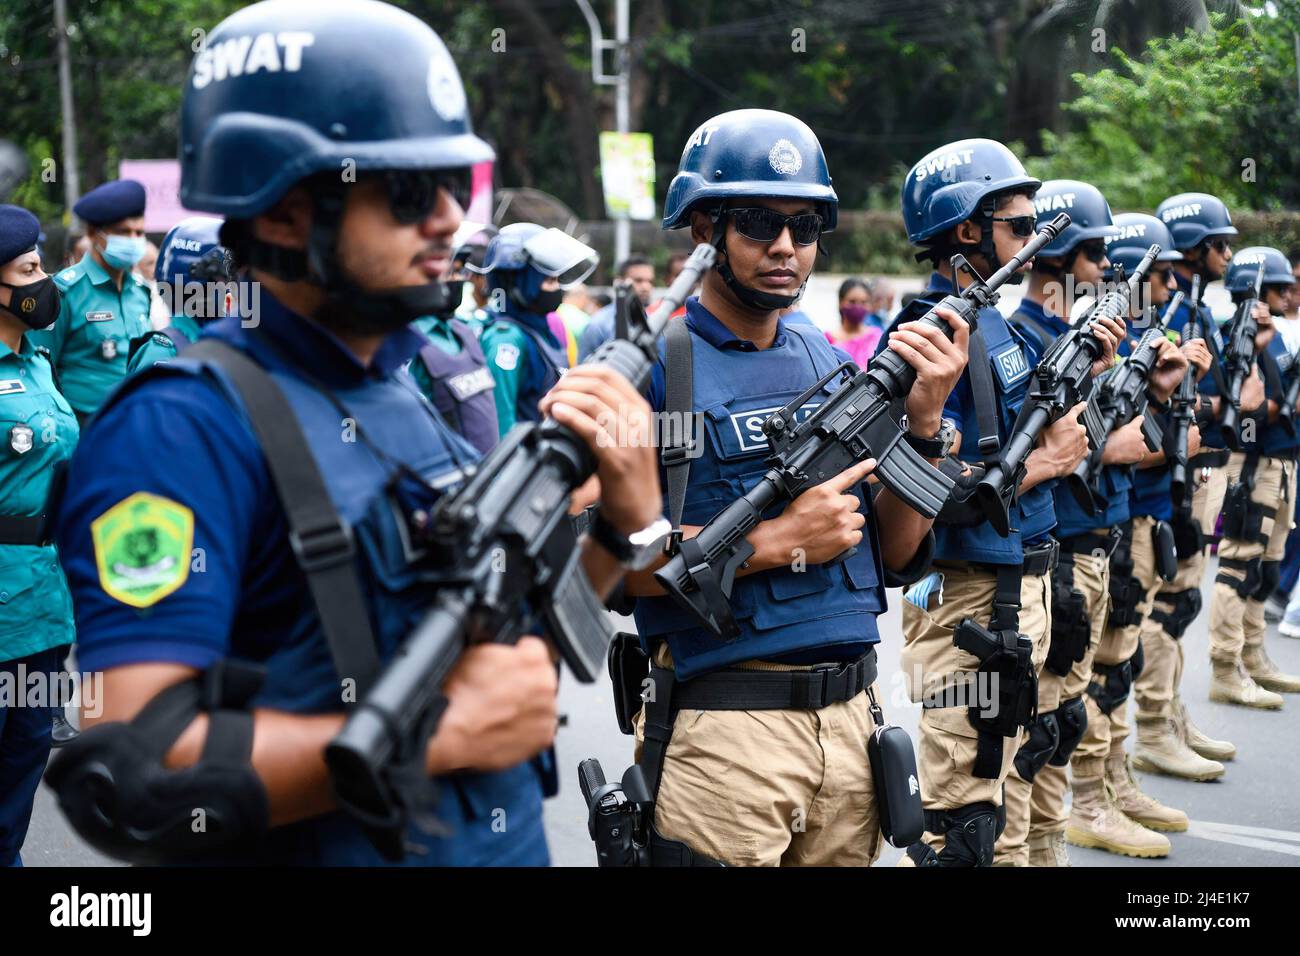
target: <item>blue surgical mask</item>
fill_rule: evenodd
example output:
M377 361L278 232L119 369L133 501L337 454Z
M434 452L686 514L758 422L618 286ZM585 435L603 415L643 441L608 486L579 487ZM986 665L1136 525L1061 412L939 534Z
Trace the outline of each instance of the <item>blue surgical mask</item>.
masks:
M144 256L146 249L146 243L143 237L136 238L114 235L109 235L101 252L104 259L111 267L124 270L132 268Z

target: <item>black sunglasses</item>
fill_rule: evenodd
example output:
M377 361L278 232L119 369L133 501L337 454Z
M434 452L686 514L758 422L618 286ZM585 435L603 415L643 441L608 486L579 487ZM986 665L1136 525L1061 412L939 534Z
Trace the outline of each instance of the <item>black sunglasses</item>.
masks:
M470 204L472 174L468 167L451 169L433 170L391 170L383 173L391 212L398 222L409 225L427 218L437 206L439 189L445 189L464 211Z
M743 207L724 210L724 214L730 216L737 232L742 236L756 242L770 243L777 239L786 227L790 228L792 240L798 245L805 246L816 243L823 230L822 216L815 214L801 214L788 216L764 207Z
M1157 267L1153 266L1148 273L1148 281L1159 284L1163 286L1167 285L1172 272L1172 267Z
M1104 241L1100 240L1086 241L1078 245L1077 249L1078 253L1093 264L1099 265L1107 258L1107 251Z
M1037 217L1032 215L1008 217L991 217L993 222L1006 222L1014 236L1018 238L1028 238L1034 235L1036 229Z
M1230 244L1227 238L1223 237L1215 237L1208 240L1207 245L1220 254L1226 254Z

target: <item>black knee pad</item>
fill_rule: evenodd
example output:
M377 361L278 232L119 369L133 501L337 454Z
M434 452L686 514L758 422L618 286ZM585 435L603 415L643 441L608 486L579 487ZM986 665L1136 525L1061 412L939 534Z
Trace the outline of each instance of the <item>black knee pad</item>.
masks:
M1032 783L1036 775L1055 753L1059 745L1060 735L1056 711L1040 714L1030 727L1028 736L1015 755L1014 762L1015 769L1022 779Z
M1087 689L1088 695L1092 697L1103 714L1109 715L1115 708L1127 700L1135 677L1134 666L1139 660L1141 651L1139 646L1139 653L1129 660L1116 665L1108 665L1094 664L1094 673Z
M1280 561L1261 561L1260 568L1261 581L1257 589L1252 596L1255 601L1265 601L1277 589L1281 575Z
M1216 577L1216 582L1225 584L1234 590L1243 600L1252 597L1259 589L1263 580L1262 559L1258 557L1244 560L1220 558L1220 572ZM1244 576L1241 580L1223 573L1223 568L1242 572Z
M938 855L938 865L946 867L988 867L992 865L996 840L1005 825L1005 812L987 803L978 803L963 807L949 813L951 824L945 832L945 847Z
M1050 765L1057 767L1067 766L1073 752L1084 736L1087 726L1087 714L1085 702L1081 696L1061 702L1055 713L1059 731L1059 741L1055 752L1049 761Z
M1156 601L1172 605L1172 610L1166 611L1153 609L1151 617L1162 625L1163 630L1175 639L1180 639L1202 609L1202 597L1199 589L1189 589L1181 591L1162 591L1157 594Z

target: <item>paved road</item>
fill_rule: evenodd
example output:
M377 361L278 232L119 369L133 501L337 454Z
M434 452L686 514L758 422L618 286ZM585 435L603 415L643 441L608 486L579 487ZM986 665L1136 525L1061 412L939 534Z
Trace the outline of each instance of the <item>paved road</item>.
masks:
M1141 861L1070 847L1071 861L1080 866L1300 866L1300 803L1294 798L1300 777L1300 696L1291 696L1284 711L1264 713L1208 702L1207 607L1187 635L1187 667L1182 691L1198 724L1210 735L1236 742L1240 753L1220 782L1194 783L1141 774L1143 788L1164 802L1186 810L1194 823L1189 833L1172 835L1173 854L1163 861ZM631 739L621 736L614 722L611 694L607 684L579 685L567 675L561 693L561 711L568 715L568 726L561 730L557 745L562 774L562 793L546 806L546 824L554 863L566 866L594 866L594 853L585 829L585 812L576 783L576 764L585 757L598 756L610 778L620 775L631 759ZM43 786L23 853L26 864L35 866L113 865L72 834ZM898 667L900 643L898 592L890 592L891 610L882 618L881 685L888 717L914 733L920 709L907 701ZM1300 672L1300 640L1288 640L1270 629L1268 644L1271 655L1287 672ZM895 863L901 852L887 846L880 865ZM1213 565L1207 573L1207 582L1213 579Z

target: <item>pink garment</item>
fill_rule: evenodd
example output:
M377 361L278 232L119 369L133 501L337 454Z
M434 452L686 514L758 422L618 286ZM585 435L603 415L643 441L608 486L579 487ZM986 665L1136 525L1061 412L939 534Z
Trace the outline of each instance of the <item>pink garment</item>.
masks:
M874 354L882 334L882 330L872 327L868 327L864 334L857 338L845 341L838 340L833 333L826 333L828 341L846 351L854 362L861 368L865 368Z

